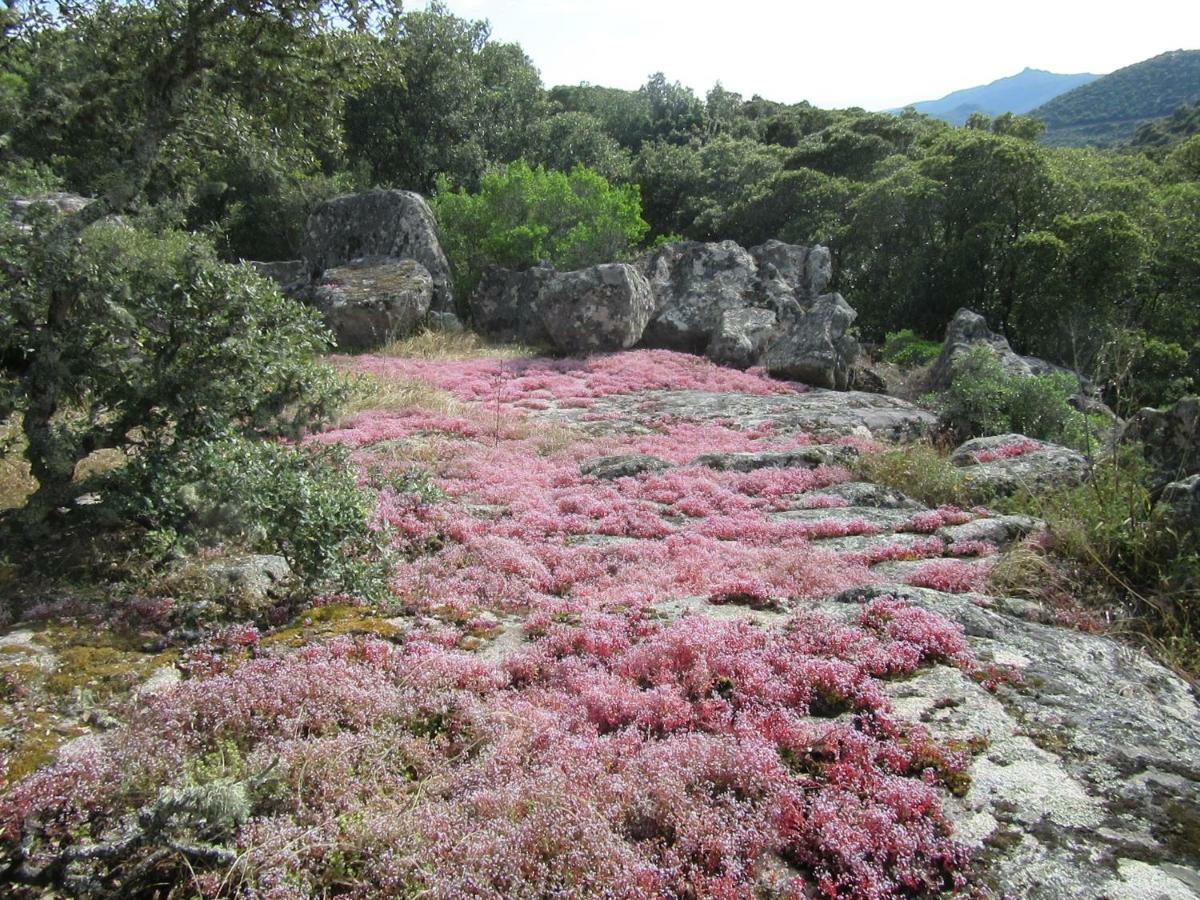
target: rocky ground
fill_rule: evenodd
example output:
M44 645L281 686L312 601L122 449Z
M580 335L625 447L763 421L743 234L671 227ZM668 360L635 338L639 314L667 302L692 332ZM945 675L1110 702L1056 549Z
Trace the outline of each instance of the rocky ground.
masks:
M391 607L367 610L333 597L279 629L233 631L182 658L141 652L106 720L86 722L52 767L20 782L0 801L0 823L11 838L30 820L50 821L104 849L62 862L52 838L26 850L26 866L74 865L85 894L97 859L158 841L189 862L202 895L240 885L266 897L322 894L474 896L887 896L960 890L995 896L1175 898L1200 894L1200 706L1186 683L1133 649L1063 623L1064 612L990 594L989 571L1015 546L1038 539L1040 522L978 508L926 507L897 490L856 479L856 458L929 431L933 417L895 397L805 389L668 351L635 351L587 360L429 361L360 356L343 364L383 382L420 380L442 393L438 405L369 411L314 439L348 445L362 470L402 475L416 464L431 473L439 497L382 489L378 515L398 550ZM1049 470L1071 477L1080 460L1014 436L969 449L961 462L980 479L1034 480ZM13 711L21 709L20 671L45 679L72 667L62 641L42 628L20 627L0 640ZM135 828L112 810L141 807Z

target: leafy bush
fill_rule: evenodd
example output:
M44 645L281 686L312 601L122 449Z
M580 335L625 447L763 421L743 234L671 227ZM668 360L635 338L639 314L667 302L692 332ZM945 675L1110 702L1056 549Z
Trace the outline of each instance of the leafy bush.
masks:
M944 420L960 439L979 436L1016 432L1030 437L1086 448L1092 423L1088 417L1070 405L1070 397L1079 389L1075 379L1063 373L1035 376L1011 375L1005 372L995 351L989 347L978 345L954 362L954 379L949 389L942 394Z
M315 311L282 296L275 285L248 268L219 263L209 242L172 230L152 230L116 220L101 221L81 230L77 221L39 223L30 237L0 230L0 254L7 262L0 270L0 419L21 412L27 459L40 486L26 507L26 519L40 521L65 500L78 462L95 451L107 448L158 452L232 432L250 436L296 435L327 416L343 393L335 371L316 362L330 340Z
M433 206L443 233L443 243L456 271L457 288L464 297L474 289L486 264L495 264L514 269L527 268L544 261L566 270L623 258L640 242L649 227L641 216L640 192L636 185L611 186L602 176L580 165L567 175L517 161L503 171L484 176L478 193L451 190L447 179L440 178Z
M1200 347L1194 348L1192 354L1184 347L1177 343L1160 340L1140 330L1127 329L1116 332L1103 348L1100 362L1109 400L1120 415L1127 416L1146 406L1163 406L1177 401L1194 389L1197 374L1192 361Z
M338 445L294 446L272 441L257 441L231 434L186 442L164 452L140 456L108 480L119 494L123 511L155 531L158 544L173 544L183 537L201 541L235 540L257 550L281 553L302 579L312 585L327 585L360 593L374 593L377 586L370 573L371 563L379 559L378 542L370 524L374 505L371 493L359 485L347 451Z
M921 338L911 329L904 329L886 334L881 354L883 360L905 369L915 368L930 364L939 355L942 345L935 341L931 341Z

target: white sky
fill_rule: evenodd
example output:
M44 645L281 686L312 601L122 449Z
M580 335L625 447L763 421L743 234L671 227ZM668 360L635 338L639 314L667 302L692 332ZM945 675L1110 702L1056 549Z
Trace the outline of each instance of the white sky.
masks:
M991 0L848 0L819 3L772 0L447 0L449 10L460 17L490 20L494 39L519 43L541 71L546 86L584 82L633 90L657 70L703 94L719 79L728 90L784 102L809 101L820 107L860 106L879 110L928 99L1011 75L1027 66L1063 73L1095 72L1100 75L1168 50L1200 48L1200 3L1195 0L1142 0L1133 4L1108 0Z

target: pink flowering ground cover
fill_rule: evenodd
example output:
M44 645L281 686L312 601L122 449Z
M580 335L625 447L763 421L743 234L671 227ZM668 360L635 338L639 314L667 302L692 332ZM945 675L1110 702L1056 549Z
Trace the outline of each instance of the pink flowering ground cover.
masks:
M386 636L335 637L296 646L253 628L232 629L186 656L182 683L139 699L119 728L70 746L57 761L0 796L0 834L35 867L86 863L114 884L149 865L163 883L186 883L197 896L524 897L751 897L769 888L775 896L884 898L967 890L970 858L951 832L942 804L963 786L969 756L937 745L920 726L893 716L883 683L934 663L976 669L959 626L886 595L832 618L810 610L808 602L879 581L870 566L891 559L923 560L918 580L949 590L976 590L981 567L954 559L934 530L975 515L951 507L912 516L893 541L826 491L852 477L843 467L767 468L741 473L687 465L701 453L793 449L815 439L719 424L659 421L643 432L604 437L552 433L528 416L538 403L579 404L613 393L681 389L767 394L795 388L678 354L650 350L586 360L446 363L364 357L347 363L380 377L424 378L466 401L461 415L371 411L313 440L347 444L364 473L426 464L444 500L381 488L376 519L396 548L391 584L400 629ZM580 474L583 461L612 454L649 454L672 467L608 481ZM688 598L775 610L774 625L698 614L674 618L663 607ZM837 552L822 545L829 538L878 539L872 549ZM502 633L510 637L508 653L489 652Z

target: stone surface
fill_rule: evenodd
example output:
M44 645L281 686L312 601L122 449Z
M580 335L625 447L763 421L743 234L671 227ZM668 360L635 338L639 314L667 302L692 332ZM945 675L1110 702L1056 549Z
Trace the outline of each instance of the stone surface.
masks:
M308 277L307 266L303 260L288 260L286 261L246 261L261 275L270 279L285 288L305 282Z
M858 343L845 333L857 315L840 294L827 294L817 299L806 313L784 324L764 355L763 362L771 376L800 381L818 387L845 390L849 388L850 370L858 355Z
M435 285L429 272L419 263L410 259L368 257L325 270L318 280L296 295L322 312L326 324L334 333L339 351L358 352L376 349L398 338L410 335L420 326L429 310L434 296Z
M764 468L814 468L824 465L845 464L859 454L852 447L837 445L817 445L787 451L734 452L703 454L693 459L691 464L724 471L748 472Z
M831 436L862 436L863 430L880 439L904 441L926 436L936 430L938 417L914 404L895 397L849 391L841 392L814 389L802 392L766 396L689 390L679 391L651 391L636 395L614 395L598 398L586 409L551 407L537 414L575 423L591 433L633 434L647 433L644 421L665 417L702 423L730 422L736 427L748 430L768 425L781 434L805 432Z
M950 461L963 469L965 477L972 485L984 488L997 495L1008 495L1022 488L1039 490L1082 483L1090 474L1090 463L1081 453L1059 445L1042 441L1033 441L1021 434L1006 434L970 440L959 446L950 456ZM1035 443L1038 448L1013 457L992 459L984 462L976 462L977 454L1000 452L1005 447Z
M40 209L47 209L54 215L58 216L75 214L91 203L93 199L69 192L54 192L37 197L16 197L9 199L8 204L13 221L21 231L31 230L28 219Z
M753 257L742 247L731 241L717 243L684 242L665 245L641 257L636 264L648 280L655 302L654 315L645 331L643 342L644 346L702 353L708 345L725 310L741 309L754 303L758 283L758 269Z
M657 457L643 454L620 454L593 458L582 463L580 467L581 474L605 480L611 480L624 477L634 477L645 472L656 472L670 468L670 463Z
M1143 409L1130 418L1121 435L1121 441L1125 443L1136 442L1140 444L1153 471L1153 477L1159 487L1185 476L1200 472L1200 397L1185 397L1165 410Z
M775 312L768 309L754 308L724 309L705 352L708 358L720 364L745 369L757 364L764 349L777 326L778 320Z
M541 320L550 339L557 349L569 355L628 349L638 342L654 310L654 301L649 284L641 273L628 264L612 263L594 266L578 271L554 274L544 286L538 298Z
M1178 528L1194 530L1200 533L1200 473L1179 481L1168 483L1162 490L1160 501L1170 518Z
M206 574L216 582L238 597L239 601L249 607L260 606L276 596L279 589L291 574L290 566L282 556L269 554L265 555L250 555L214 561L205 567Z
M1200 821L1200 705L1185 682L1137 651L1107 638L1026 620L1027 607L998 600L982 607L967 597L899 585L883 585L843 594L844 618L871 595L892 594L960 622L977 657L1017 670L1021 679L990 692L958 670L940 665L888 687L898 714L920 720L939 741L987 739L968 769L969 789L948 806L957 834L982 854L989 882L1003 895L1038 898L1194 897L1200 853L1195 837ZM821 604L821 610L837 616L837 600Z
M991 347L996 353L1004 371L1013 376L1045 375L1057 372L1069 374L1073 377L1078 377L1076 373L1038 358L1022 356L1014 352L1006 339L989 328L984 317L963 307L957 311L947 328L942 351L931 367L930 376L930 387L936 390L945 390L953 382L955 362L973 347L983 345Z
M433 282L432 308L438 311L454 311L454 303L450 268L438 238L436 222L425 200L418 194L406 191L377 189L368 192L335 198L318 206L309 217L301 250L310 277L315 278L325 271L364 257L386 257L415 260L427 270Z
M825 293L832 279L832 260L829 248L822 246L806 246L787 244L774 239L750 248L749 252L761 270L772 265L779 280L786 284L801 306L806 306L817 297Z
M539 301L542 290L557 273L553 267L546 265L515 272L496 266L488 266L471 297L469 305L474 327L485 335L500 340L514 340L536 345L549 343L549 337L542 322Z

